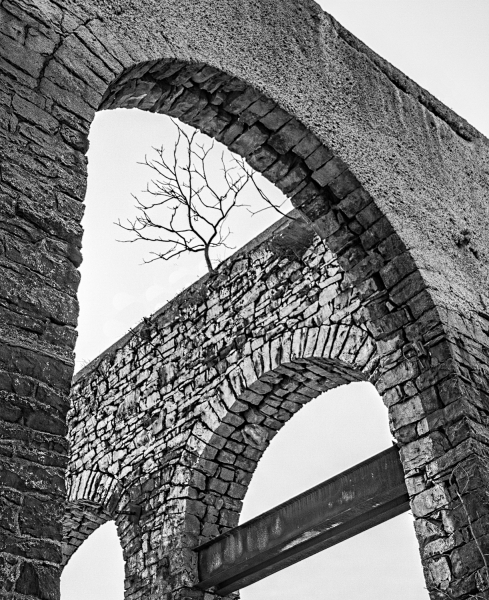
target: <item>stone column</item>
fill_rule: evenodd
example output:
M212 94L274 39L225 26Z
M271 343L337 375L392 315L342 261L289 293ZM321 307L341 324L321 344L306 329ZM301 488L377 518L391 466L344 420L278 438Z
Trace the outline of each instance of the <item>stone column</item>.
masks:
M79 276L76 268L80 263L82 201L85 193L87 133L93 110L81 97L74 106L68 92L54 83L56 69L64 69L50 60L63 39L62 10L55 3L19 2L2 2L0 11L0 409L0 597L56 599L58 595L61 558L62 519L65 495L64 474L67 461L67 449L65 419L72 373L78 307L76 298ZM73 15L73 27L81 22Z
M409 301L417 320L403 330L407 340L400 348L401 352L395 350L399 334L383 336L380 345L384 351L391 346L382 359L386 367L379 386L389 410L392 431L400 445L401 459L404 465L424 571L430 596L433 600L488 598L489 507L488 496L489 470L489 449L487 361L487 339L482 320L431 307L417 315L414 302Z

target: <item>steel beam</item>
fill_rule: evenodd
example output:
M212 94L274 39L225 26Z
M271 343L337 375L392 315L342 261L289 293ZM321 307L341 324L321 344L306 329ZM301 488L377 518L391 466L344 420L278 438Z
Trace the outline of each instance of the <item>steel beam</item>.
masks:
M236 528L195 549L198 555L199 582L196 587L205 590L211 589L220 595L224 595L247 586L271 574L402 513L409 509L409 500L397 448L392 447Z

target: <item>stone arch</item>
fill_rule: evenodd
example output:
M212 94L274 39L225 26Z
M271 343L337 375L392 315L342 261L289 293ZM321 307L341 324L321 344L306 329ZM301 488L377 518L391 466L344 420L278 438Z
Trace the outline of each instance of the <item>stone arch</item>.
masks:
M451 549L424 556L429 586L435 596L453 589L467 596L480 586L480 560L470 560L462 542L452 547L453 537L437 511L440 507L456 514L452 498L468 489L464 474L482 471L485 464L485 418L488 394L487 261L482 260L487 249L486 205L488 145L479 133L354 38L312 2L268 1L256 8L255 2L219 1L210 5L206 2L168 2L138 6L87 3L63 7L47 1L40 6L14 2L4 8L7 35L1 49L6 119L2 119L2 192L6 199L9 274L5 291L8 303L28 313L29 324L9 309L5 336L9 351L2 360L4 394L13 405L5 417L22 441L27 427L30 444L42 454L48 442L54 449L53 468L40 475L47 483L60 475L67 456L63 439L66 403L61 400L69 388L77 309L76 294L81 238L79 223L86 178L84 153L89 124L100 103L130 102L142 108L159 107L209 131L242 154L287 193L336 255L349 280L360 293L380 355L378 388L388 403L419 524L418 535L424 548L435 536ZM26 589L37 564L20 558L14 569L19 590ZM484 511L485 485L468 492L476 521ZM43 579L55 580L56 550L49 549L50 563L39 567ZM47 497L59 508L64 494L59 484L46 483ZM15 461L8 453L6 479L16 490ZM423 518L428 515L437 522L436 535ZM21 542L15 541L13 554L22 557ZM213 92L212 78L225 78ZM29 291L22 285L22 276L29 277Z
M78 501L74 502L68 501L63 522L63 551L62 567L66 566L75 552L88 538L92 533L102 525L111 520L111 515L104 511L98 504L87 501Z
M75 590L82 589L87 597L99 593L101 589L110 589L113 595L116 591L123 594L124 585L123 556L120 534L113 515L107 516L100 512L99 507L89 502L71 503L71 514L75 516L83 513L84 517L83 522L84 527L77 530L70 530L72 535L71 543L68 547L64 539L61 585L62 598L66 594L73 594Z
M422 371L433 367L431 377L436 380L443 365L449 368L452 352L449 344L436 338L435 330L443 328L443 316L425 282L425 277L385 212L339 156L297 118L292 116L275 101L241 79L207 64L175 60L157 59L129 68L108 87L101 102L100 108L127 107L166 113L201 129L244 157L252 167L261 172L291 198L294 205L337 258L339 265L345 272L347 282L360 296L371 333L386 357L379 357L379 390L384 392L391 411L391 423L401 425L395 432L402 443L414 443L420 435L411 425L414 411L414 421L427 420L429 414L441 408L441 402L432 388L427 392L422 388L409 393L399 388L422 376ZM181 565L191 563L187 531L181 546ZM183 568L183 578L175 578L183 586L193 583L192 569ZM435 339L437 357L432 362L433 350L424 348L425 339ZM401 454L410 470L409 450ZM138 591L143 583L137 581Z
M115 518L114 511L120 499L121 493L121 486L118 480L108 473L92 470L79 471L72 477L68 476L67 500L63 524L63 567L67 564L73 554L93 532L101 525Z
M135 107L171 115L210 134L246 159L252 167L261 172L291 198L293 204L336 256L348 283L361 298L370 331L379 347L378 390L385 393L395 433L402 443L413 443L419 435L410 424L426 418L443 405L432 388L428 392L413 385L411 392L406 392L405 386L422 376L422 371L429 368L434 350L424 348L425 339L432 339L437 328L443 328L441 316L412 255L386 215L344 161L298 119L293 117L275 101L243 81L209 65L162 60L138 65L121 76L107 91L101 104L101 108ZM432 377L436 380L442 364L449 365L451 351L448 344L437 339L436 353L441 357L435 359ZM185 533L181 551L185 553L198 525L194 523ZM186 569L182 584L190 585L194 578ZM236 517L228 516L228 524L236 523ZM406 459L411 450L401 454ZM407 472L412 467L407 458Z
M200 503L201 521L199 530L192 541L194 545L203 543L238 524L241 503L258 462L273 438L291 417L310 401L329 389L356 381L372 381L379 359L375 345L367 330L351 325L342 332L335 332L331 326L326 325L319 328L305 328L274 339L272 343L244 358L221 384L218 393L205 404L203 412L220 416L218 422L214 415L203 419L209 429L202 431L198 424L193 434L198 441L198 456L193 462L188 495L193 498L185 511L186 518L195 519L196 504ZM216 514L212 509L219 498L228 499L228 505L222 503ZM203 504L207 506L211 521L207 521ZM188 443L193 446L191 437Z

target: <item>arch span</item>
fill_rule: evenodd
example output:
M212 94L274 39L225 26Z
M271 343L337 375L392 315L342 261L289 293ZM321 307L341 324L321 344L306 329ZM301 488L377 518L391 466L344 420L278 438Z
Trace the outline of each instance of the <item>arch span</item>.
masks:
M105 596L109 594L115 597L123 597L124 591L124 571L120 541L115 523L110 520L93 529L80 546L78 550L63 567L63 571L61 579L61 598L74 597L81 592L87 597L95 598L101 595Z
M273 342L270 349L261 349L247 357L220 384L218 393L204 404L203 421L209 428L203 431L200 423L196 425L187 443L197 455L189 484L189 495L201 504L200 510L208 519L201 519L199 532L194 541L195 545L203 543L238 524L241 503L258 462L271 441L288 420L308 402L322 393L343 384L370 379L378 362L376 348L367 332L354 326L348 328L346 334L335 336L328 325L320 328L297 329L295 334L282 336ZM195 503L192 499L186 512L190 520L195 512ZM229 440L222 446L223 437ZM328 344L328 336L334 338ZM209 454L216 455L209 460Z
M476 483L486 467L485 428L488 392L487 229L488 145L484 137L354 38L312 2L267 0L259 3L238 0L196 1L130 4L93 2L58 4L50 0L40 3L13 1L2 4L2 103L1 170L4 261L2 277L5 352L1 355L2 391L7 408L3 413L8 448L2 458L2 484L20 500L12 514L28 514L27 505L41 498L52 503L53 532L47 540L22 520L10 525L4 588L26 594L40 586L50 591L58 578L60 524L57 515L65 497L61 478L66 464L65 420L77 315L76 293L81 242L81 208L86 182L86 137L95 110L118 99L150 109L154 96L164 110L207 128L218 127L214 134L243 155L287 192L336 256L340 267L359 296L381 357L378 386L390 408L392 424L402 449L430 589L434 597L453 592L461 597L484 591L483 556L466 549L478 546L471 536L484 538L485 484ZM438 509L455 516L458 494L475 513L456 521L460 535L455 537ZM128 446L136 456L152 440L145 435ZM184 412L191 405L182 393L175 402ZM174 445L185 443L175 421ZM214 77L223 81L214 91L206 89ZM135 393L127 405L130 410L140 402ZM176 570L191 571L186 557ZM477 520L481 536L468 526ZM233 115L221 130L218 120Z

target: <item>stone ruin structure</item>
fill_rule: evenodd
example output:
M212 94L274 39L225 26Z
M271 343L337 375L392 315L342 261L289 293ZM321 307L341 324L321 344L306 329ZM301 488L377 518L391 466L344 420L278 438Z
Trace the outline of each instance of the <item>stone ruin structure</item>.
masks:
M0 460L0 598L49 600L57 598L62 563L103 520L116 519L126 558L127 598L218 598L217 591L200 588L195 547L234 527L254 467L273 435L303 404L326 389L356 379L372 380L388 406L392 431L397 441L429 593L432 600L489 598L487 555L489 551L489 358L488 237L489 143L479 132L355 38L311 0L135 0L1 0L0 5L0 165L1 239ZM68 397L72 383L83 210L88 129L97 109L134 108L171 115L211 135L242 156L289 196L304 221L280 224L151 319L76 377L71 412ZM66 439L70 425L71 455Z

